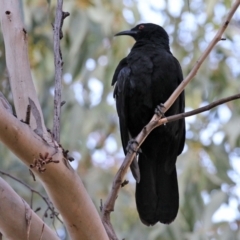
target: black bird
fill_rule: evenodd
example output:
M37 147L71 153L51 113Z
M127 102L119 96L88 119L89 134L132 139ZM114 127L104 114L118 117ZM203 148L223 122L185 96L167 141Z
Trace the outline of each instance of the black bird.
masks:
M115 71L111 85L115 84L114 95L116 99L116 106L119 117L121 137L123 148L126 155L129 140L137 136L143 128L151 119L158 105L165 102L183 79L181 67L178 61L170 52L168 35L162 27L150 23L140 24L130 30L121 32L115 35L128 35L134 38L136 42L127 57L121 60ZM169 224L174 220L177 214L179 205L179 197L176 168L175 165L177 157L183 150L185 139L185 121L183 119L160 126L152 131L141 146L141 152L138 157L140 177L136 165L136 158L131 168L133 174L137 181L136 188L136 203L139 215L142 222L147 225L154 225L159 221L162 223ZM185 102L183 92L164 116L168 116L184 112Z

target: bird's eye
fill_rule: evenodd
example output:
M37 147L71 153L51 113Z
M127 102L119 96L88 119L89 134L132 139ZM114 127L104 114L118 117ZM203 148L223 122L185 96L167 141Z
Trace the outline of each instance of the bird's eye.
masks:
M144 25L140 25L138 29L141 30L144 28Z

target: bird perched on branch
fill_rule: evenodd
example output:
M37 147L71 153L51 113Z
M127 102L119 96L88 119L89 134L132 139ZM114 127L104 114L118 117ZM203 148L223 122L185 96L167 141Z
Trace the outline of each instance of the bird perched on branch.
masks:
M123 148L126 155L129 140L136 137L140 133L144 126L148 124L154 114L156 107L165 102L183 79L182 72L179 62L170 52L168 35L162 27L149 23L138 25L131 30L119 32L114 36L127 35L133 37L136 41L128 56L121 60L115 71L111 85L115 84L114 95L116 99L116 105L119 118L121 137ZM134 159L131 169L136 180L136 202L137 208L141 221L146 225L153 225L159 222L167 224L171 223L175 218L177 214L179 205L179 198L177 176L175 163L178 155L182 152L185 140L185 121L182 119L177 121L168 123L153 130L142 144L138 159ZM166 111L165 116L173 115L184 112L185 103L183 91L178 98L168 111Z

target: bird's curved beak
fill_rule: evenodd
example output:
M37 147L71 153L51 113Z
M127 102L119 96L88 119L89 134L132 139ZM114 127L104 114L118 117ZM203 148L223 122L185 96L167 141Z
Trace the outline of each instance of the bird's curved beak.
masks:
M125 30L127 31L122 31L114 35L115 36L126 35L134 37L137 35L137 31L131 30Z

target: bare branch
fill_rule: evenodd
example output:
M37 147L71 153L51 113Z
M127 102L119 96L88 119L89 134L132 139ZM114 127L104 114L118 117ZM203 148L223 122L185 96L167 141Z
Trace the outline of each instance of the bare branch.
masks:
M25 123L29 125L30 123L31 107L31 105L28 105L27 108L26 114Z
M184 118L201 113L209 110L217 106L225 103L231 101L235 100L240 98L240 94L236 94L229 97L224 98L213 102L203 107L187 112L163 118L159 120L158 125L159 126L166 123L178 120Z
M110 228L114 233L114 231L110 222L110 214L114 209L115 202L127 171L137 152L143 142L153 129L163 124L161 117L154 115L150 122L145 126L135 139L139 144L136 144L134 151L129 151L126 156L124 160L113 181L112 188L105 203L104 204L102 212L102 221L107 232ZM240 0L236 0L229 12L226 19L213 39L207 48L197 62L190 73L182 82L169 98L164 104L164 111L167 111L178 97L187 85L193 78L196 74L198 70L211 51L217 43L218 41L222 40L222 35L229 23L234 13L237 9L240 4Z
M48 153L61 162L57 164L48 164L47 171L43 174L39 173L34 167L33 173L41 180L44 187L55 206L60 212L70 236L74 240L79 238L92 240L99 239L108 239L107 235L102 224L98 213L81 180L76 172L69 165L68 169L64 163L62 150L56 142L52 139L47 131L43 120L41 108L38 101L31 77L30 66L28 61L27 40L26 30L23 27L19 6L19 1L0 0L0 17L6 50L7 65L9 72L10 80L14 82L14 86L12 86L12 90L15 100L15 106L18 110L17 114L19 119L24 119L26 114L27 105L31 104L31 117L30 122L31 128L27 125L21 122L6 110L0 100L0 141L4 144L18 157L28 166L33 163L33 159L38 157L39 153ZM43 130L44 139L38 134ZM59 28L55 30L59 39ZM4 215L0 212L0 221ZM62 61L56 63L61 67ZM28 239L25 237L19 237L19 239ZM0 222L1 228L4 223ZM38 131L33 131L36 127ZM49 137L47 141L45 136ZM37 116L40 116L40 121ZM12 228L15 225L11 224Z
M233 5L228 14L225 21L223 23L213 39L210 43L207 48L199 59L196 63L191 71L188 75L177 88L169 98L164 104L165 108L165 111L167 111L172 105L184 89L188 83L192 80L197 73L198 70L204 61L208 56L217 43L222 40L222 36L224 32L228 26L229 22L230 22L232 17L239 6L240 4L240 0L237 0Z
M1 177L0 179L0 200L1 204L0 213L0 224L2 233L6 239L16 239L16 235L18 239L38 239L42 234L42 239L47 240L55 240L59 239L55 233L46 225L43 233L41 228L42 224L44 224L42 220L37 216L35 212L32 211L27 203L20 197L18 195ZM25 219L27 221L22 221Z
M67 168L63 160L62 150L48 145L42 139L42 138L35 134L30 127L20 121L11 114L0 104L0 141L4 144L18 157L28 166L31 164L34 158L38 158L40 152L43 153L49 153L50 157L54 155L54 159L60 160L59 164L48 164L47 171L43 174L38 172L35 168L32 169L34 173L42 182L44 187L55 206L61 214L63 218L66 227L72 239L79 239L79 235L84 239L107 239L106 233L102 225L99 215L82 182L77 173L70 166Z
M30 125L32 129L36 129L39 127L35 121L39 121L41 125L41 132L43 136L48 136L44 123L43 116L39 102L34 85L32 80L30 66L28 58L28 44L27 33L22 22L21 14L19 10L19 1L0 0L0 18L5 47L6 57L6 62L8 73L10 83L17 117L20 119L25 119L26 111L27 107L29 104L29 99L31 99L34 103L39 114L35 117L32 110L31 116Z
M54 53L55 75L55 81L54 102L54 110L53 131L53 135L55 139L59 144L60 142L60 125L61 111L61 107L62 101L61 103L62 73L62 69L63 63L60 44L60 41L63 36L62 32L62 28L63 22L66 17L70 15L69 13L65 12L62 11L63 0L58 0L57 2L57 6L56 10L54 28L53 26L54 32Z
M110 214L108 214L109 218L106 218L102 219L103 223L104 226L106 231L109 238L109 240L118 240L118 239L116 235L110 220Z
M46 197L38 191L37 191L24 182L8 173L5 172L0 170L0 174L1 174L10 178L21 184L27 188L31 191L31 209L32 207L32 203L33 193L34 193L41 197L46 204L47 206L46 212L50 210L51 214L51 216L55 217L63 224L62 220L58 217L59 213L55 211L55 209L52 203L49 199L50 198Z
M30 168L29 171L29 172L32 177L35 182L36 180L35 175L34 174L31 170Z

